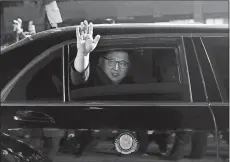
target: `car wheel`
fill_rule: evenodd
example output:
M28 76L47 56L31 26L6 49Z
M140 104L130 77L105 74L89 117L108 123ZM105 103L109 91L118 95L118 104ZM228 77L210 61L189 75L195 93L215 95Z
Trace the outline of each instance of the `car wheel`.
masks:
M229 132L223 132L222 135L223 135L223 139L227 142L228 145L229 143Z

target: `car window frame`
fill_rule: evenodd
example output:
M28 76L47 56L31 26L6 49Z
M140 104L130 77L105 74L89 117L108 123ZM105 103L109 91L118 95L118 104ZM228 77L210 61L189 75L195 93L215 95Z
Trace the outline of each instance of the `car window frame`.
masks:
M62 103L66 102L66 86L65 88L66 82L66 74L65 69L66 63L66 59L64 49L65 51L65 45L68 44L69 40L68 40L61 43L53 45L53 46L47 49L41 53L32 60L15 75L6 85L3 89L1 93L1 103L4 105L11 105L11 103L14 105L20 104L27 105L28 102L36 104L42 102L47 103L47 101L36 101L38 100L31 101L27 100L23 101L6 101L6 100L8 96L11 92L14 87L15 84L23 77L33 68L38 64L42 62L48 57L55 51L61 48L62 48L62 64L59 65L62 66L62 85L63 91L62 96L62 100L58 101L54 101Z
M209 64L211 68L212 72L214 78L219 92L221 97L222 101L218 101L220 102L229 103L229 100L227 96L228 95L224 89L223 81L222 81L219 73L217 72L219 71L215 65L213 63L213 59L214 59L211 54L210 56L210 52L211 51L207 50L208 46L207 41L206 44L204 39L209 38L219 38L217 37L200 37L200 40L204 49L206 57L207 57ZM228 36L220 36L220 38L226 38L226 40Z
M178 57L177 60L178 62L179 60L179 66L181 74L179 73L180 76L182 80L182 84L187 83L188 85L188 90L186 94L187 94L188 101L175 101L178 103L182 102L183 103L191 103L193 102L190 78L189 76L188 69L188 65L186 56L185 49L183 42L183 34L178 34L180 35L175 34L169 35L165 34L161 34L157 33L159 34L148 34L150 35L142 34L137 34L117 35L113 35L112 37L108 36L102 36L101 41L103 40L104 42L103 41L100 45L109 40L110 41L114 39L118 39L120 38L124 39L141 38L139 37L145 38L147 35L149 39L150 38L157 38L159 37L163 39L169 39L169 38L177 40L173 43L177 42L177 46L178 47L174 48L176 56ZM78 104L79 102L81 103L82 101L71 101L70 94L71 89L68 90L69 93L68 94L69 98L68 99L69 103L74 103ZM69 48L71 44L76 43L76 39L72 39L68 45ZM93 103L97 102L98 104L98 101L91 100L83 101L84 102L89 103ZM104 102L106 103L110 102L112 103L116 102L115 103L118 101L106 101ZM126 101L129 103L135 102L133 101ZM170 101L163 101L162 103L168 102L172 102ZM149 102L156 103L156 101L155 101L151 101ZM102 103L105 101L103 101L99 101ZM100 49L100 47L98 51L102 50ZM68 52L68 57L69 55L69 50ZM142 102L142 101L138 101L138 102ZM143 102L147 102L145 101L143 101ZM70 87L69 85L68 88Z
M67 40L59 44L57 44L49 48L36 57L29 63L14 77L13 77L3 89L1 93L2 102L3 106L18 105L16 104L23 105L31 105L29 106L38 105L64 105L62 104L63 102L65 106L65 102L70 103L69 82L69 72L67 72L67 70L63 68L64 72L63 74L65 82L63 82L63 85L66 85L68 82L68 86L63 86L65 94L65 101L64 99L58 103L54 102L48 104L47 102L39 101L41 102L36 101L26 102L25 101L21 102L19 101L15 102L9 101L5 102L5 99L8 95L13 87L11 86L15 84L16 84L19 79L33 66L34 66L48 56L50 52L47 51L54 51L61 47L63 48L63 58L64 56L63 62L68 64L70 62L67 62L69 58L70 57L66 58L66 55L70 54L69 53L69 46L66 46L72 43L76 43L76 39L70 39L72 40ZM181 54L179 54L180 58L180 59L184 60L184 62L181 68L182 69L186 69L186 71L184 74L188 75L184 78L188 81L189 91L188 95L190 96L190 101L185 104L193 105L191 100L192 96L191 85L189 75L187 72L188 68L188 65L185 53L183 41L183 36L186 35L186 36L191 34L187 33L170 34L160 33L162 34L157 33L155 34L150 34L147 36L151 37L172 38L177 38L181 47L177 50L181 52ZM88 102L75 102L69 105L82 105L90 103L88 104L90 105L96 103L94 102L89 101L91 102L86 101ZM105 40L117 38L117 35L110 37L110 35L105 35L107 36L102 36L101 40ZM127 34L127 36L122 35L121 37L130 38L136 38L131 34ZM127 103L122 102L126 105L129 104L134 105L130 102L136 102L134 101L127 101ZM136 35L142 35L142 37L146 37L146 34L133 34ZM99 102L95 102L98 104L103 104L103 100ZM148 101L148 102L144 101L143 103L152 104L152 103ZM109 101L112 103L117 103L113 101ZM161 104L165 104L165 102L161 102L163 103L158 103ZM104 102L107 104L108 102ZM173 104L175 104L174 101ZM140 102L142 101L137 101Z

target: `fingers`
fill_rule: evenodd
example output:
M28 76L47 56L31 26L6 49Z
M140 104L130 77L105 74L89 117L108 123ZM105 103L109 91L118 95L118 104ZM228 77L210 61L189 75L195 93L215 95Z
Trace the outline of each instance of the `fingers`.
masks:
M84 21L84 34L88 34L89 32L88 33L89 30L88 23L85 19Z
M86 39L91 38L92 40L93 32L93 24L91 21L88 25L88 23L85 19L84 22L81 22L80 26L76 28L76 35L77 39L81 42L85 40ZM97 35L93 41L94 44L97 45L100 39L100 35Z
M81 22L80 27L80 33L81 35L88 34L88 23L85 19L84 22Z
M85 19L83 23L82 21L80 25L80 29L81 33L80 31L81 36L83 34L91 34L92 33L93 35L93 25L91 21L88 25L88 21L86 20Z
M80 27L80 35L83 35L84 33L84 26L83 22L81 22Z
M89 33L92 37L93 35L93 26L92 22L90 22L89 27Z
M100 35L97 35L94 40L94 44L96 47L100 39Z
M80 27L76 27L76 34L77 40L80 40Z
M77 43L78 41L81 45L83 42L83 34L80 32L82 32L81 27L82 29L82 23L80 27L76 27L76 33Z
M83 23L82 21L80 24L80 28L79 32L80 36L83 35L83 38L84 40L89 32L89 26L87 21L85 19Z

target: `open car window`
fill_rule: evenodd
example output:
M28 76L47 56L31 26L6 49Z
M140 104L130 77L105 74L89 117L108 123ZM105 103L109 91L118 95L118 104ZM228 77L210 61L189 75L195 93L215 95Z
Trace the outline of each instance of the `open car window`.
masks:
M77 86L72 86L71 79L70 80L70 101L93 101L95 100L100 101L105 100L112 101L116 100L135 101L180 101L184 102L189 100L187 97L189 92L188 87L188 83L183 79L183 75L181 63L180 54L177 49L174 42L170 40L172 44L168 43L167 46L163 43L165 39L158 39L162 41L154 44L149 43L140 45L136 44L127 45L124 48L124 44L121 45L117 44L113 46L105 43L105 46L102 45L90 54L90 70L89 79ZM104 54L112 50L113 51L118 51L123 50L129 53L129 57L131 65L125 78L129 78L132 82L123 84L123 83L117 85L113 84L105 84L101 83L103 77L101 78L97 71L99 58ZM69 45L70 49L70 59L69 70L71 71L73 61L76 56L77 50L75 43ZM98 80L95 82L95 78Z

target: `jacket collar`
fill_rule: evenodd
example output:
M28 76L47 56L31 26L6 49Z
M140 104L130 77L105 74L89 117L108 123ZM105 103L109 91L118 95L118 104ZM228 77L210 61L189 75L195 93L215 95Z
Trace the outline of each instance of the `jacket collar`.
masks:
M97 67L96 70L96 74L97 74L95 78L96 78L95 81L97 85L99 84L106 85L114 84L113 83L111 80L106 74L100 67Z

